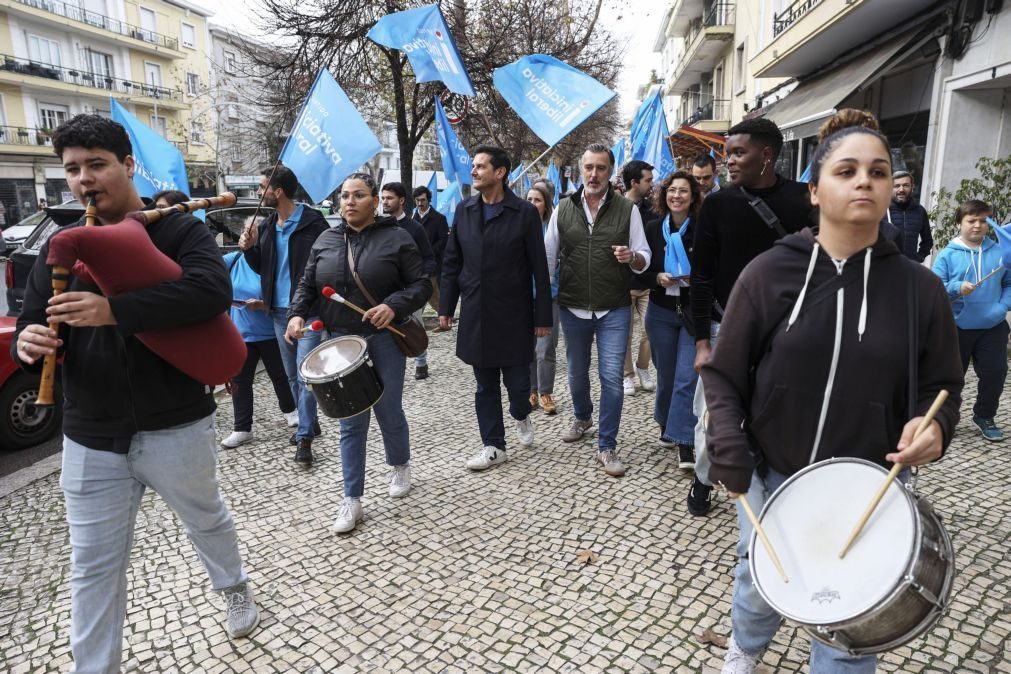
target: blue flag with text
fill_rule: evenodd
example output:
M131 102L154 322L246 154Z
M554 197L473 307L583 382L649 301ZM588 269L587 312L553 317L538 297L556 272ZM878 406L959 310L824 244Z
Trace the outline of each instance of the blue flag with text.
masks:
M493 80L497 90L518 115L538 137L550 146L554 145L617 94L585 73L551 56L540 54L526 56L494 71Z
M280 154L280 160L295 173L304 189L316 203L322 201L349 175L383 149L381 144L328 70L324 68L320 72Z
M132 145L132 155L136 165L133 180L140 196L149 197L158 191L169 190L179 190L189 195L190 191L183 156L177 148L131 114L116 99L110 98L112 120L123 125L127 131Z
M632 147L631 158L644 161L654 166L656 180L662 180L675 170L675 165L668 140L669 133L659 88L642 104L632 125L631 143Z
M443 171L448 181L472 186L472 179L471 175L472 161L468 152L459 140L448 121L440 101L436 96L435 103L437 137L443 164Z
M434 4L383 16L368 33L368 38L381 45L405 52L412 66L416 82L442 81L451 92L467 96L476 95L457 48L438 4Z

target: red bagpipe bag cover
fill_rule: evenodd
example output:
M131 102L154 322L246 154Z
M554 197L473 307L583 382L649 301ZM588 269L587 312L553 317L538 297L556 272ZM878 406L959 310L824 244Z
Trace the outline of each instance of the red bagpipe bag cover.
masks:
M162 282L179 279L182 275L182 267L155 247L141 221L128 217L121 223L111 226L76 227L55 234L50 240L47 264L65 267L81 280L98 286L107 297L156 286ZM240 371L246 358L246 347L241 335L227 315L223 313L207 321L160 330L139 333L135 336L154 353L193 379L208 385L223 384Z

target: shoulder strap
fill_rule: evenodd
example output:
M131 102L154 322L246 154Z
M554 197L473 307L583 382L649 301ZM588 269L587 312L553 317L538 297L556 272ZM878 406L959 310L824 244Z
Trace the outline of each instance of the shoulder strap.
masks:
M907 266L909 303L908 320L908 372L909 376L908 407L908 419L915 419L918 400L918 286L916 278L916 265L906 260L903 255L904 262Z
M749 201L749 205L763 221L766 225L777 232L779 239L787 235L778 217L766 203L759 197L751 194L741 186L741 191Z
M355 261L353 257L349 240L347 236L345 236L345 241L348 264L354 281L359 289L372 306L377 306L377 303L374 298L365 287L362 283L357 272Z

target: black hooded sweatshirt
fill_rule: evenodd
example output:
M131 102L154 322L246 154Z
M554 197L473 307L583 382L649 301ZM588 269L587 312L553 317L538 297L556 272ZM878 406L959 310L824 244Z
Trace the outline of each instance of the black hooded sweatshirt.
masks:
M886 466L885 455L894 451L909 416L909 317L912 282L915 278L917 303L917 379L915 416L924 414L942 388L951 394L937 416L946 449L958 420L963 378L956 330L949 302L940 280L927 268L909 261L889 242L879 236L878 243L846 260L840 268L818 245L809 228L782 239L746 267L733 290L713 357L701 370L710 418L707 449L713 462L709 478L735 492L747 492L757 458L788 477L813 462L833 457L858 457Z

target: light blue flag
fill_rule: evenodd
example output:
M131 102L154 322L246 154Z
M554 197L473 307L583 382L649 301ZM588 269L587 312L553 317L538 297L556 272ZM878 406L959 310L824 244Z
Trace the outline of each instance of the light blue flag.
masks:
M619 173L625 162L625 138L620 138L615 144L612 149L615 159L615 167L613 175L612 173L612 178Z
M324 68L320 72L280 154L280 161L293 171L308 194L317 203L328 197L344 179L377 154L383 147L328 70Z
M546 177L548 181L552 183L554 187L553 205L557 206L559 202L562 190L560 173L553 161L549 164L549 166Z
M457 48L438 3L383 16L370 31L367 37L378 44L405 52L412 65L416 82L442 81L451 92L472 97L476 95Z
M596 111L614 97L615 93L585 73L553 57L541 54L535 54L523 57L513 63L494 70L493 78L494 85L505 100L538 137L550 146L554 145Z
M189 195L190 191L183 156L177 148L131 114L116 99L110 98L112 120L125 126L132 145L132 155L136 165L133 180L140 196L150 197L158 191L169 190L179 190Z
M453 181L439 194L438 201L438 212L442 213L447 219L449 227L453 227L457 207L463 200L459 182Z
M804 171L799 179L799 182L809 183L811 179L811 175L813 162L808 164Z
M529 171L523 175L523 191L525 196L528 193L532 186L532 182L531 180Z
M435 101L437 137L443 164L443 171L448 181L468 185L472 185L471 171L472 167L472 161L469 153L459 140L448 121L440 101L436 96Z
M654 166L655 180L662 180L675 170L675 165L668 141L669 133L659 88L642 105L633 123L631 140L632 148L631 159L642 160Z
M438 184L437 173L433 171L432 175L427 186L427 187L431 193L431 199L430 208L437 208Z
M714 170L714 189L719 189L720 185L718 173L718 170ZM710 148L709 154L718 165L718 161L714 149ZM809 175L810 167L804 172Z
M520 162L510 173L508 177L508 181L511 188L523 172L523 162Z
M1007 223L1001 227L992 217L986 217L987 222L993 230L997 238L1003 266L1007 269L1011 269L1011 223Z

